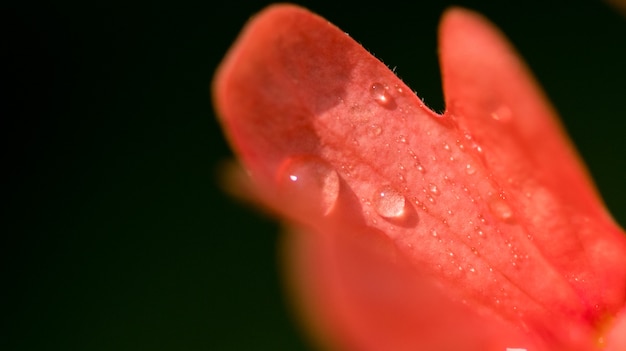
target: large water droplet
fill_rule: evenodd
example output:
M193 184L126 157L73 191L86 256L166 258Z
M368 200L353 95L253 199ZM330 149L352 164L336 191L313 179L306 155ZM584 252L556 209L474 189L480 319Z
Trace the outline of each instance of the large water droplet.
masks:
M307 155L302 155L288 158L279 169L278 178L281 193L295 210L303 210L310 214L327 215L332 211L339 195L340 182L338 174L330 164L323 160L315 156Z
M371 85L370 90L371 95L377 103L383 107L390 109L396 108L395 102L393 98L384 84L376 82Z
M384 186L378 189L374 195L373 203L376 211L381 217L392 219L397 219L403 217L406 212L406 199L401 193L389 186Z

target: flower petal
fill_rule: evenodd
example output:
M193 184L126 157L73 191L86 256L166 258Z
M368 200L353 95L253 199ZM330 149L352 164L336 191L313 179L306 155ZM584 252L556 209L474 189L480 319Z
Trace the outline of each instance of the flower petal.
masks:
M607 213L589 177L557 119L555 113L529 72L499 32L478 15L461 9L455 9L448 12L441 25L441 58L445 98L448 108L446 112L462 130L470 130L475 138L486 151L482 160L516 209L525 220L518 228L511 228L510 234L519 229L518 238L529 237L546 259L550 266L558 271L581 298L586 307L589 319L594 323L608 314L613 314L624 303L626 291L626 241L623 234Z
M340 30L314 14L289 4L270 7L250 22L218 70L213 89L216 107L231 141L267 206L301 227L291 249L299 254L293 265L309 282L299 282L310 291L308 302L331 327L332 340L351 349L386 350L458 348L455 339L466 349L494 350L506 347L568 347L573 350L591 348L597 325L624 303L624 238L602 208L588 180L539 92L503 39L479 16L457 8L446 13L441 29L444 84L448 109L443 116L430 111L391 71ZM559 161L534 153L547 151ZM453 327L454 341L445 335Z

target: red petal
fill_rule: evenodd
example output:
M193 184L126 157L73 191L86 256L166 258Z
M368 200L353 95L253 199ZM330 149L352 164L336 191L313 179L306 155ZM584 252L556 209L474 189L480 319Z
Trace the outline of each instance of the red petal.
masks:
M583 170L554 120L553 114L507 44L482 18L463 10L448 11L441 28L444 81L448 110L442 117L427 109L391 71L333 25L301 8L281 4L265 10L248 25L218 71L214 86L215 104L231 140L266 203L279 213L311 229L293 245L304 261L298 262L299 274L310 276L313 304L335 333L331 339L353 349L384 350L460 348L443 332L451 329L465 350L501 349L520 342L518 331L530 334L537 343L581 349L593 345L592 335L607 315L616 313L624 298L626 244L623 236L604 211ZM373 288L391 285L383 294ZM518 346L531 347L528 339ZM383 273L367 274L377 268Z
M510 228L509 233L521 240L528 236L552 269L557 271L578 295L586 311L586 318L596 323L605 314L613 314L624 303L626 288L626 251L624 235L607 213L579 159L557 120L555 113L525 67L499 32L489 25L479 16L467 11L456 9L448 13L441 25L441 57L444 88L448 109L446 114L452 118L462 130L470 130L473 136L486 151L482 160L499 188L504 189L514 208L525 220L516 228ZM545 301L549 307L553 302Z

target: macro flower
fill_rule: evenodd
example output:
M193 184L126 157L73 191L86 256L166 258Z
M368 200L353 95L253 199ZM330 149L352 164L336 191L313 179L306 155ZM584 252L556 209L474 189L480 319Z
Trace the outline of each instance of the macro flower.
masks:
M577 350L626 350L626 236L607 212L586 171L545 96L511 46L487 20L468 10L453 7L442 16L439 48L446 109L441 115L430 110L394 73L333 24L301 7L283 4L271 6L250 21L218 69L213 85L214 104L228 138L246 172L245 191L291 227L286 242L288 277L305 322L322 345L341 350Z

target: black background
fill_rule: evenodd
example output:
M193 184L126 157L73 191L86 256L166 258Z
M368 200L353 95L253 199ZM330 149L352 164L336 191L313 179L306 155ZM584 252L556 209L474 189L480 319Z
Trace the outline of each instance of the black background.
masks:
M2 5L2 92L0 112L4 169L1 254L3 331L0 340L1 350L310 350L284 300L276 255L278 224L227 197L215 182L219 163L232 157L215 119L208 90L215 68L247 19L268 3L259 1L212 3L208 1L63 2ZM454 2L481 12L502 28L525 58L555 104L617 221L626 224L626 138L626 18L604 3L590 0L577 2ZM443 110L436 52L436 28L440 14L450 2L377 2L370 5L307 1L300 3L328 18L393 68L433 109Z

